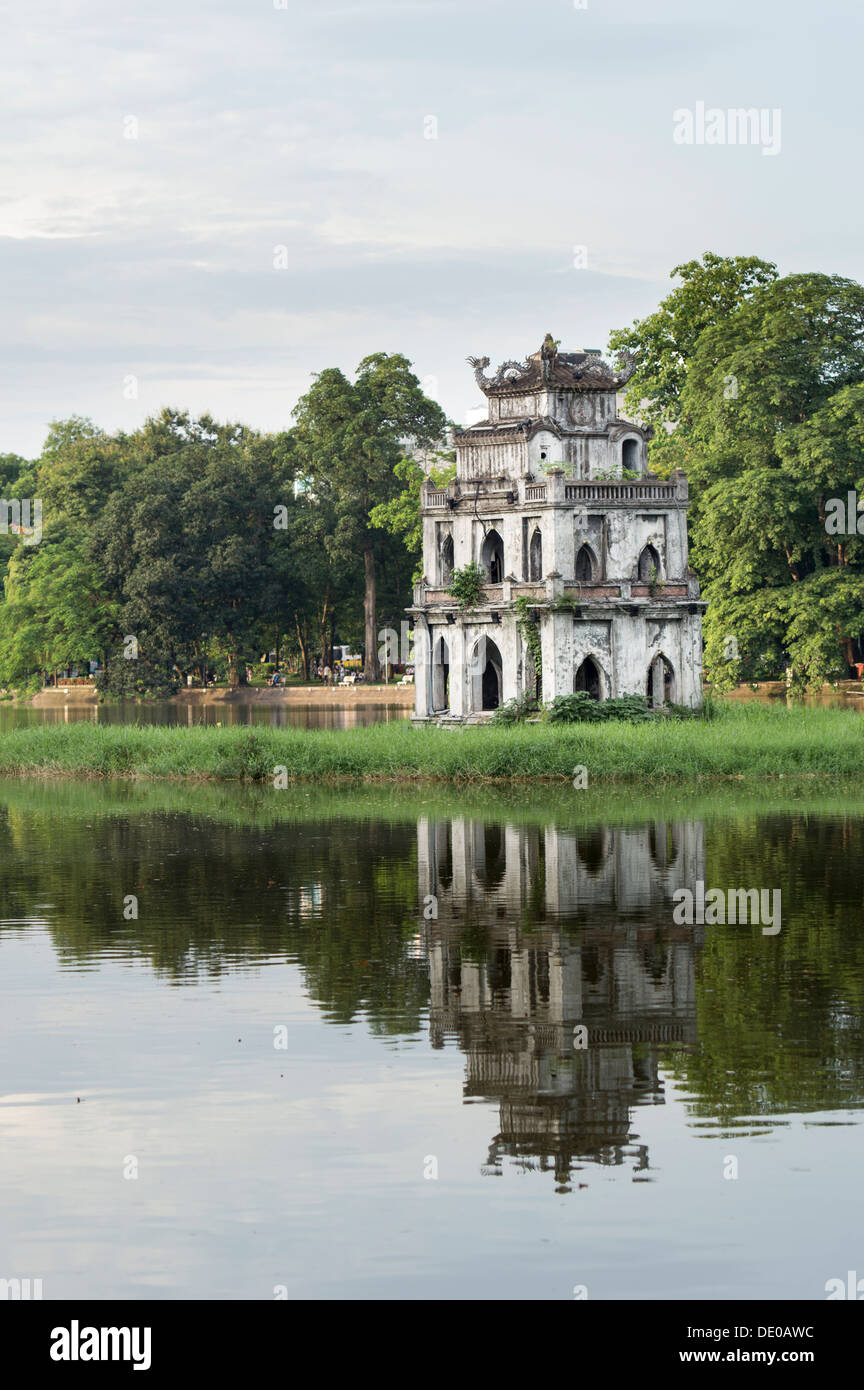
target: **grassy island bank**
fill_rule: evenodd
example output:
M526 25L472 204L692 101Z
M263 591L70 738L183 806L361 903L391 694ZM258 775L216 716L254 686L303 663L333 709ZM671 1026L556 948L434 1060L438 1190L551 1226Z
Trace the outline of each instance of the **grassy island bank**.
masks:
M294 729L127 726L102 726L83 722L17 730L0 737L0 773L19 775L113 775L271 781L284 768L282 781L316 781L342 779L457 782L572 779L575 766L585 767L589 784L658 779L795 776L856 777L864 764L864 721L857 710L720 705L709 718L569 725L529 724L445 729L393 724L331 732Z

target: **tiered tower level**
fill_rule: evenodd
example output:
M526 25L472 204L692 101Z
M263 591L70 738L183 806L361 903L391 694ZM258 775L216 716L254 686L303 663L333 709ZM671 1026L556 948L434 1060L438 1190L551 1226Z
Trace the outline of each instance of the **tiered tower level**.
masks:
M480 719L500 704L538 685L530 644L519 624L519 608L528 609L542 649L540 693L544 701L581 689L600 699L627 693L645 694L654 705L670 702L697 708L702 699L702 612L698 580L688 563L686 476L678 470L666 481L647 473L646 444L652 432L619 415L618 396L634 369L631 359L614 368L596 350L562 352L548 333L540 349L522 362L508 361L487 377L488 358L468 358L488 405L488 418L456 434L457 475L445 490L426 483L422 490L423 580L414 593L416 719ZM454 571L473 562L485 571L486 580L478 605L461 610L449 588Z

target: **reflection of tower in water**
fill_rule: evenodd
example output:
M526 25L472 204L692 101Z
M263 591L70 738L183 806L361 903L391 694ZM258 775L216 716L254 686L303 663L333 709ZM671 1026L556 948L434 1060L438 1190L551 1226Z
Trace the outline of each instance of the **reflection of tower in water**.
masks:
M695 952L703 929L677 926L672 921L673 891L704 879L704 826L697 822L658 822L632 829L594 828L577 832L459 819L444 821L421 820L417 825L420 898L436 897L438 919L424 923L431 981L430 1032L434 1047L453 1037L467 1056L465 1095L499 1102L500 1132L491 1145L489 1162L496 1170L506 1157L525 1166L552 1169L561 1184L582 1161L618 1164L632 1157L636 1168L648 1167L647 1151L631 1133L630 1112L637 1105L663 1103L658 1067L661 1048L696 1043Z

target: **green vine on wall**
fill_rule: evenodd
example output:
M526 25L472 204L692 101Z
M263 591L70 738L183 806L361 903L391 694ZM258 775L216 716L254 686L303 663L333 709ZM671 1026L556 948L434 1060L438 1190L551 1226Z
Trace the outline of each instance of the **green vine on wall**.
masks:
M539 628L529 598L520 595L515 602L518 629L530 654L536 678L538 683L542 677L542 646Z

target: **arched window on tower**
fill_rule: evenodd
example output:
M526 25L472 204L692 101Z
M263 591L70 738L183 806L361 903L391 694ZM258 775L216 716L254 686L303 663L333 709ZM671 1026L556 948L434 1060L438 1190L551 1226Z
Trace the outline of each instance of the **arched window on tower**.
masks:
M471 686L471 704L474 711L494 710L501 704L503 687L503 663L500 650L495 642L485 636L481 636L475 645L471 662L472 671Z
M542 537L539 528L535 528L531 538L529 552L529 579L533 582L540 581L542 577Z
M481 550L480 561L490 583L501 583L504 575L504 554L502 538L494 528L486 534Z
M659 654L652 661L648 669L646 684L646 694L649 704L656 707L675 702L677 698L677 688L674 669L671 663L663 654Z
M574 677L574 692L585 692L592 698L600 700L601 695L601 681L598 667L591 657L587 656L576 670Z
M444 538L441 548L440 556L441 576L441 583L445 585L449 584L451 580L454 566L454 548L452 535L448 535Z
M592 582L595 571L594 555L589 545L583 544L577 553L575 565L575 578L577 582Z
M637 574L640 582L648 583L659 580L661 576L660 561L658 553L652 545L648 544L643 549L639 557Z
M639 442L634 439L630 438L624 440L622 450L622 461L623 469L632 472L638 472L639 456Z

